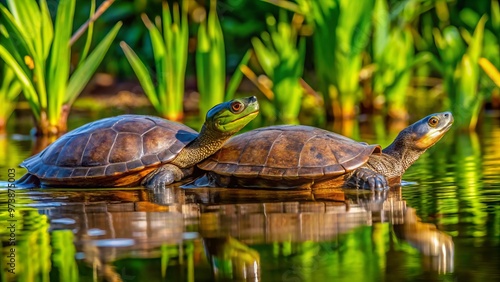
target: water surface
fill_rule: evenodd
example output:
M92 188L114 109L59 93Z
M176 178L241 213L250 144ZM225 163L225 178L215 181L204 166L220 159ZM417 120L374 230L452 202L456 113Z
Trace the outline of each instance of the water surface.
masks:
M232 189L182 189L175 187L151 192L141 188L117 189L49 189L19 190L9 194L4 188L0 193L1 236L3 244L1 281L211 281L218 280L290 281L496 281L500 279L500 175L500 123L497 117L487 116L478 134L452 132L422 156L404 175L405 185L380 194L346 192L340 189L328 189L313 191L280 191ZM0 141L0 180L6 180L9 168L15 168L17 178L25 172L16 166L33 151L31 141L23 135L10 135ZM387 131L383 128L363 125L353 132L354 138L387 145L397 131ZM15 200L15 207L9 211L8 200ZM9 230L10 224L15 224L14 233ZM15 255L14 264L9 264Z

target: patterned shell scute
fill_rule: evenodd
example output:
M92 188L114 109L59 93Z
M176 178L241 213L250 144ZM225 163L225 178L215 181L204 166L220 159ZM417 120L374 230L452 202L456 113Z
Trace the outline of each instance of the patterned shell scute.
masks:
M40 153L24 161L21 166L26 167L30 173L34 174L43 179L56 178L62 179L67 178L96 177L107 175L114 175L151 166L169 162L189 143L197 137L198 133L185 125L155 117L136 115L123 115L118 117L107 118L85 125L64 135Z
M355 169L364 164L372 153L382 153L379 145L367 145L325 130L307 126L282 125L263 128L241 134L229 140L222 149L199 165L201 169L212 171L221 175L230 175L242 178L249 178L258 177L271 180L275 179L320 178L324 176L342 175Z

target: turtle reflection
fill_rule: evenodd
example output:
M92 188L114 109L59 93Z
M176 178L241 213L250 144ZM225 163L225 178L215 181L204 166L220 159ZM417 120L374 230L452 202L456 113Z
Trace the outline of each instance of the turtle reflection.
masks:
M453 271L453 244L451 237L439 231L432 225L420 222L413 209L405 205L398 188L376 195L369 193L345 193L341 190L287 191L254 191L243 189L187 189L169 188L161 191L137 189L126 190L58 192L30 192L35 202L58 199L64 202L45 210L51 221L52 233L72 230L78 264L79 277L100 277L106 280L131 278L145 280L161 277L169 281L190 280L209 275L218 279L268 280L297 277L304 279L326 274L323 267L326 263L331 272L335 269L344 271L348 262L337 258L348 256L359 265L376 264L389 266L398 264L393 254L399 252L402 244L395 241L403 241L419 250L424 261L424 266L441 273ZM362 275L382 276L384 271L374 269L357 274ZM380 250L379 254L374 257L373 250Z

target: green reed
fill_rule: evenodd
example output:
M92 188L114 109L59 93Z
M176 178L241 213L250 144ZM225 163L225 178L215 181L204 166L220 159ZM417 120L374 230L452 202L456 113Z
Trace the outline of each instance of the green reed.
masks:
M498 0L494 1L491 1L491 7L489 21L490 24L488 29L485 29L484 40L484 47L482 57L479 61L480 66L487 75L492 82L497 86L495 87L500 87L500 74L499 70L500 66L500 51L499 47L500 41L500 5Z
M225 48L223 32L217 14L216 8L217 0L210 0L210 8L207 19L201 22L198 31L198 39L196 53L196 64L197 84L200 95L199 105L200 113L203 119L207 111L215 105L234 98L237 89L242 80L243 74L241 71L242 66L246 66L251 56L251 52L247 51L243 57L229 81L226 89L226 71Z
M356 109L362 97L359 84L359 77L362 66L363 53L370 38L371 17L375 1L369 0L352 1L348 0L327 0L321 1L297 0L297 4L290 1L278 0L263 0L304 15L306 21L314 26L313 39L313 52L316 75L319 81L319 87L324 97L326 110L329 116L341 118L353 118L356 114Z
M8 120L15 108L17 101L17 99L22 90L21 85L17 80L13 71L9 66L3 64L2 68L2 72L0 72L0 76L2 79L0 82L0 103L3 105L0 108L0 133L5 132L6 130L6 125Z
M479 81L480 77L479 64L483 47L484 28L487 17L482 17L477 24L474 33L471 35L463 29L461 34L460 30L454 26L447 26L441 31L436 28L434 30L434 37L439 56L439 59L434 61L435 67L440 71L443 76L445 92L447 92L450 103L450 107L455 116L456 126L465 129L474 129L477 124L478 116L484 101L484 96L479 90ZM468 40L468 45L467 47L462 35Z
M7 39L4 44L0 46L0 57L11 68L22 87L24 95L29 104L36 122L37 135L56 135L67 130L67 116L71 106L93 75L120 29L122 23L117 23L112 29L90 53L85 52L81 55L79 64L75 67L71 63L71 51L70 44L75 6L75 0L59 0L55 21L52 21L46 0L37 1L33 0L19 1L7 0L8 9L0 4L1 23L5 26L4 35ZM89 35L85 45L89 46L91 38ZM89 25L89 34L92 33L93 25Z
M120 44L146 95L156 110L164 117L173 120L179 120L183 119L183 104L186 66L187 64L189 31L188 20L188 1L184 0L180 9L177 3L174 3L172 14L167 2L163 2L162 19L156 17L155 24L144 14L142 16L143 21L150 34L155 64L156 82L156 87L153 81L146 65L130 47L123 40Z
M196 53L196 69L198 90L200 95L199 105L200 109L200 115L204 116L209 109L215 105L225 101L225 82L226 76L225 53L224 39L223 34L216 10L216 0L211 0L207 19L201 22L198 31L198 39Z
M263 71L270 80L272 84L271 88L272 92L270 98L273 103L275 115L274 116L279 122L292 123L297 123L301 107L304 90L299 82L303 74L305 53L305 38L298 35L298 28L288 21L286 18L285 10L281 10L280 18L278 22L273 16L268 16L267 20L268 28L268 32L263 32L259 38L256 37L252 38L252 44L257 58Z
M362 55L370 37L371 15L373 8L373 1L369 0L354 1L346 0L339 0L327 6L318 4L332 1L317 1L318 8L324 16L325 25L318 17L314 20L316 29L313 35L315 62L317 66L318 75L321 79L321 89L326 101L331 102L326 106L332 108L334 117L351 118L355 116L357 106L361 98L359 83L359 76L362 66Z
M498 87L500 87L500 72L490 61L485 58L481 58L479 61L479 63L481 67L490 78L496 85Z
M417 64L428 61L431 58L429 52L422 52L415 54L415 45L412 33L414 31L410 23L411 19L418 11L415 6L407 8L411 10L411 15L404 15L398 14L395 21L391 21L391 12L393 13L392 18L394 18L394 11L390 11L386 0L377 0L375 3L373 17L374 27L372 45L372 59L375 66L375 70L372 83L374 100L383 95L387 109L387 113L390 117L398 119L403 119L407 118L406 100L413 73L413 67Z

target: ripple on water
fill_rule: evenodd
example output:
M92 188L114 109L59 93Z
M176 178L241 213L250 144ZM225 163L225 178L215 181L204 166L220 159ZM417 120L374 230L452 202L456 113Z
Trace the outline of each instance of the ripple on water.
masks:
M74 224L77 222L73 219L69 218L58 218L56 219L52 219L50 222L53 224L60 224L69 225Z
M101 236L106 234L106 231L98 228L92 228L88 230L87 233L90 236Z
M30 213L18 213L23 216L45 212L51 220L51 231L59 229L70 230L69 242L83 243L103 249L114 248L132 249L136 246L145 247L145 241L152 250L156 250L161 243L184 240L189 241L211 239L202 233L226 226L228 230L246 230L247 217L253 234L241 233L241 237L266 238L280 228L285 232L296 225L320 232L326 231L326 218L340 221L338 226L348 226L340 211L334 205L320 208L328 211L316 221L306 220L316 214L312 211L301 212L299 202L265 206L266 210L272 207L280 210L262 214L256 211L245 217L239 217L239 211L263 209L261 204L250 207L249 203L241 199L241 206L235 207L228 204L226 212L239 221L222 222L205 211L204 221L199 220L204 198L218 201L221 194L214 192L202 194L196 204L164 206L154 202L147 192L105 191L98 190L87 192L63 189L51 190L40 189L27 192L23 190L16 194L16 202L39 209ZM500 262L500 202L500 125L496 124L493 129L479 136L455 135L450 134L420 158L403 177L402 197L408 207L413 207L423 222L436 224L436 228L452 236L456 254L455 258L456 280L473 281L497 281L499 276L498 266ZM387 264L381 275L393 275L390 280L404 280L420 273L422 256L418 253L396 248L396 252L382 249L389 246L390 230L388 225L377 224L372 227L362 227L351 233L335 234L332 242L320 242L319 248L313 241L297 243L297 249L288 242L274 240L268 245L253 244L250 239L232 247L243 253L252 249L259 250L264 267L271 266L276 269L261 272L265 280L274 272L287 271L292 267L304 280L316 280L321 281L334 278L334 271L345 271L346 267L340 261L350 259L349 265L360 266L355 270L361 274L378 274L377 267ZM0 162L0 174L8 168L18 164L29 152L29 148L15 151L8 147L9 159L14 154L22 154L5 163ZM0 181L0 196L5 196L9 182ZM76 248L73 258L82 259L86 256ZM196 243L196 254L203 252L203 244ZM287 209L297 211L285 216L278 214ZM194 269L211 269L200 265L196 259ZM364 209L357 211L351 206L351 214L366 213ZM429 280L426 273L414 280ZM390 266L392 259L401 271ZM88 224L88 219L93 219L100 224ZM314 262L328 262L323 268ZM229 202L233 199L220 197L220 201ZM344 275L339 278L354 279L349 275ZM380 276L373 279L364 281L380 281ZM343 246L338 253L334 252L339 245ZM324 247L328 251L314 253ZM24 218L32 227L31 218ZM265 257L266 252L273 251L272 255ZM180 197L172 200L181 201L186 199ZM331 211L335 211L335 217L329 216ZM211 242L222 243L225 239ZM44 228L40 234L47 234ZM294 253L289 258L286 253ZM138 280L148 280L144 276ZM21 169L16 174L21 176ZM37 240L43 244L47 241Z
M92 240L93 244L98 247L129 247L134 245L135 244L135 240L127 238L116 238L114 239L113 239Z

